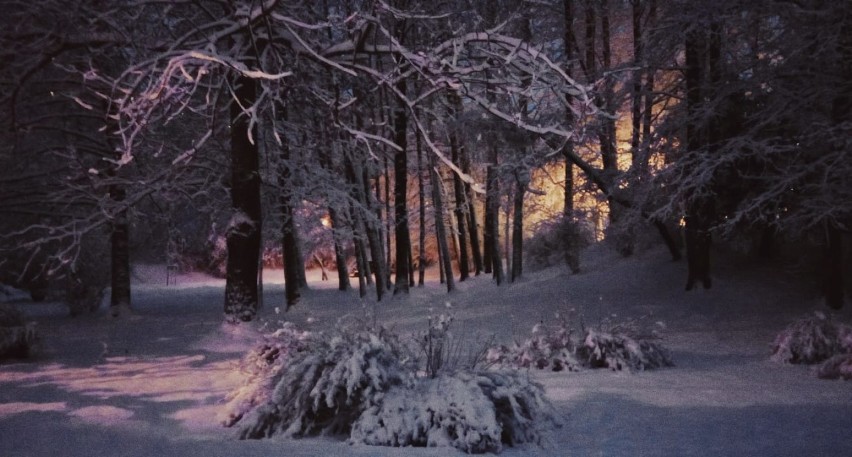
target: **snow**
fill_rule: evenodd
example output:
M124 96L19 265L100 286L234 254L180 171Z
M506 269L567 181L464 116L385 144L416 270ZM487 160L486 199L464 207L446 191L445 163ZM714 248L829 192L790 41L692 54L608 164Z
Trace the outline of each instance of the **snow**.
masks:
M498 288L484 275L458 284L458 291L448 296L430 271L428 286L377 303L358 299L357 291L337 292L335 281L319 281L319 273L309 272L310 289L292 310L283 314L284 292L278 272L265 272L263 318L274 324L283 319L309 331L334 329L343 320L374 319L403 336L426 332L428 316L448 302L452 304L454 336L474 346L493 334L496 343L507 344L529 338L536 323L553 324L555 314L566 315L572 308L587 325L645 316L666 326L661 343L670 349L675 366L651 371L582 370L578 372L527 371L532 380L543 385L564 425L542 443L503 448L501 455L597 455L616 456L747 455L751 456L852 455L852 382L819 379L810 367L772 362L770 345L778 333L797 319L821 309L815 289L786 272L754 264L745 269L736 256L717 261L713 289L684 292L685 264L671 262L663 250L652 250L625 260L597 245L585 252L582 274L570 276L560 267L529 274L520 282ZM223 281L197 274L179 275L177 285L165 285L165 268L138 265L134 272L133 315L115 320L105 313L68 319L65 307L55 303L31 303L17 296L14 303L38 324L43 346L36 360L0 364L0 456L89 456L93 455L162 456L257 456L280 455L433 456L464 455L452 448L393 448L348 444L344 438L277 438L241 441L220 423L226 395L245 381L238 369L239 359L258 341L259 325L223 325ZM834 314L834 321L849 323L852 310Z

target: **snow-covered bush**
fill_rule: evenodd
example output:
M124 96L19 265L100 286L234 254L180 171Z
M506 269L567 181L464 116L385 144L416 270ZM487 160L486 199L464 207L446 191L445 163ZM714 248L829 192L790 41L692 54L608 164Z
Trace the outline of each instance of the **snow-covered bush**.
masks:
M817 371L818 378L826 379L837 379L852 380L852 354L848 353L836 355L827 360L820 365Z
M663 322L650 323L649 315L613 323L617 316L613 315L604 319L596 328L584 328L584 336L582 342L577 349L577 356L583 365L592 368L608 368L612 370L644 370L668 367L674 365L669 352L660 342L659 329L664 328Z
M263 335L261 342L250 351L240 362L240 370L246 377L242 385L226 397L226 406L224 412L223 425L232 426L241 419L249 411L269 401L272 397L273 390L283 374L286 367L297 354L307 349L310 333L298 330L294 324L287 322L274 332Z
M544 394L543 386L532 382L523 373L513 372L478 372L476 376L476 381L489 401L494 404L497 422L502 428L501 441L505 444L512 446L524 443L535 443L540 444L547 430L560 426L555 410Z
M421 379L414 388L396 388L387 393L382 402L367 409L355 423L352 430L351 442L374 445L399 446L453 447L468 453L499 452L504 444L539 443L547 429L557 424L552 407L544 396L542 387L515 372L463 372Z
M559 424L542 388L517 372L475 371L468 369L449 370L444 366L434 366L433 374L418 366L410 348L403 345L398 337L382 328L346 327L330 336L300 332L291 324L286 325L268 336L242 360L241 369L248 377L244 386L230 395L224 425L237 427L240 438L262 438L274 435L303 436L320 434L349 435L352 443L392 446L451 446L466 452L499 452L503 445L541 442L545 431ZM442 339L451 320L445 317L429 326L439 331L433 337Z
M549 326L541 323L533 327L532 336L523 342L516 342L509 346L502 345L489 349L486 359L489 363L504 367L548 369L554 371L577 371L581 367L576 357L576 343L573 337L573 332L567 320L561 318L558 324Z
M238 423L240 438L264 438L278 433L291 436L300 436L318 434L346 434L364 410L380 403L385 393L393 387L412 385L415 370L407 365L409 358L396 336L383 329L361 329L343 331L329 338L311 338L306 349L293 355L282 369L269 400L246 413Z
M617 330L611 331L602 331L591 329L587 329L583 344L579 346L577 351L578 357L584 365L593 368L608 368L612 370L621 370L626 368L632 370L643 370L673 366L673 363L668 351L658 343L647 339L638 339L625 332Z
M413 388L398 388L390 391L380 404L370 407L358 418L353 427L351 437L352 443L400 447L414 446L423 447L454 447L467 453L498 452L501 448L501 428L497 421L494 406L483 393L471 375L459 373L454 375L423 379Z
M839 354L852 353L852 327L841 323L834 322L828 314L817 312L812 315L798 320L792 323L777 336L772 344L772 359L779 362L799 364L812 364L821 362Z
M0 303L0 360L15 358L26 358L32 356L38 341L38 335L34 323L28 323L24 315L12 305Z
M600 325L597 329L581 326L582 339L578 341L568 319L557 314L558 324L550 326L539 324L534 327L532 337L520 343L516 342L511 346L498 346L489 350L487 356L488 362L505 367L548 369L554 371L577 371L581 368L600 368L642 370L673 366L669 351L658 342L659 337L655 331L643 331L640 327L641 319L630 321L617 325L609 325L608 320Z

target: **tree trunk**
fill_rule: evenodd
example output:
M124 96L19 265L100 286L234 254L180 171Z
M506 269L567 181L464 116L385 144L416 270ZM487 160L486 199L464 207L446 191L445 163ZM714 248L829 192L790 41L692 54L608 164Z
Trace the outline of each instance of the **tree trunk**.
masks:
M511 188L507 196L507 204L505 208L504 229L504 251L506 259L506 265L508 269L507 275L510 279L513 278L512 267L513 269L512 252L511 248L512 244L512 240L511 227L513 227L512 221L513 203L514 199L513 198L514 193Z
M647 13L646 26L643 30L642 43L642 53L644 69L644 83L642 84L641 95L644 99L644 107L642 111L642 129L638 163L636 163L637 171L640 175L644 177L648 175L649 171L651 135L651 128L653 117L654 97L655 71L651 66L649 62L647 50L648 35L656 16L656 0L647 0L649 4ZM679 251L676 257L680 257Z
M632 6L632 22L633 52L634 68L632 78L631 105L631 122L632 126L631 137L631 146L632 162L633 168L638 170L638 166L641 162L641 148L642 115L641 111L642 105L642 90L643 72L641 68L644 64L644 45L642 28L643 4L641 0L631 0Z
M359 286L359 297L365 297L367 292L367 285L371 283L369 268L363 236L365 232L363 222L358 215L354 215L354 211L350 206L350 218L353 222L354 232L353 241L355 252Z
M483 238L483 252L484 272L487 274L493 274L493 257L492 253L493 233L489 228L494 224L492 223L493 215L489 209L490 199L489 201L488 191L486 190L486 197L484 217ZM486 171L486 188L487 190L487 186L488 176L487 178L488 171Z
M408 150L407 145L407 115L401 99L394 116L395 144L401 148L394 154L394 221L396 245L396 280L393 293L408 293L410 288L409 275L411 245L408 219L407 196L408 164L407 154ZM406 83L403 79L396 85L399 92L404 94L406 90Z
M525 169L515 171L515 177L516 187L513 200L513 212L512 251L513 249L512 260L511 281L513 282L521 277L523 272L523 222L524 218L523 207L524 199L526 190L529 183L529 171Z
M441 188L440 177L432 154L429 154L428 158L432 193L437 244L439 251L439 260L441 263L448 292L452 292L455 288L452 272L452 268L447 239L447 233L444 221L444 208Z
M384 247L382 238L383 232L382 228L383 224L381 217L381 202L373 200L369 190L368 172L365 168L362 172L363 176L362 181L365 187L365 198L368 199L368 207L374 207L379 217L374 223L368 223L367 232L372 262L370 265L374 276L377 294L377 300L380 301L388 289L389 271L389 265L386 261L384 254ZM380 190L378 177L376 180L376 190Z
M367 260L363 268L366 275L374 274L377 297L378 302L382 299L386 290L386 266L382 249L381 232L381 219L367 218L362 218L363 230L367 237L367 242L372 260ZM356 201L360 203L365 213L369 213L372 208L381 212L381 207L373 201L367 170L362 168L357 160L347 155L345 159L345 167L352 183ZM354 212L358 212L357 208Z
M844 275L843 260L844 254L842 233L832 222L826 222L826 236L824 278L825 278L824 289L825 301L826 305L833 309L838 310L842 308L844 304Z
M706 196L692 196L687 204L685 222L688 275L686 290L694 288L696 281L701 281L704 288L710 288L712 284L710 276L709 251L711 241L710 228L713 202ZM700 31L692 31L687 36L685 46L686 71L685 76L687 111L687 151L693 154L700 153L705 141L705 137L699 116L702 98L703 62L705 41Z
M385 158L384 177L384 207L385 223L383 227L385 239L385 243L383 248L386 258L386 264L388 267L386 281L385 283L389 291L392 285L391 276L394 269L394 261L393 254L394 254L392 234L395 234L394 223L395 218L391 210L390 185L390 168L388 164L387 158ZM396 160L396 154L393 159Z
M340 217L334 205L329 205L329 214L334 245L334 250L339 282L338 289L342 291L350 290L351 286L347 262L344 250L342 237L340 231L343 225Z
M469 236L471 256L475 275L481 274L483 270L483 262L478 230L472 190L470 183L466 182L462 182L462 201L457 201L457 205L461 205L462 213L465 217L464 224L466 225ZM454 137L450 139L455 140L458 157L457 164L463 173L471 175L471 164L463 141L457 129L460 124L459 117L463 109L460 95L453 91L448 97L452 112L454 125ZM459 223L459 230L463 230L464 225ZM459 193L457 189L457 200Z
M455 203L454 211L456 219L458 241L459 247L459 267L460 273L459 282L465 281L469 276L469 260L467 246L467 241L465 224L466 218L464 203L464 188L463 183L458 173L452 172ZM450 120L454 125L450 134L451 159L456 166L460 166L459 141L458 134L455 129L458 124L458 113L452 108L456 105L450 95Z
M295 216L292 204L292 178L289 165L285 162L289 161L289 147L286 143L282 147L282 161L279 171L279 186L281 190L279 202L282 215L282 252L284 264L286 310L298 303L301 295L302 284L298 268L301 263L298 237L296 231Z
M498 286L503 283L504 277L503 266L500 253L499 232L499 211L500 207L499 184L497 157L496 147L492 146L488 149L490 157L486 172L486 209L484 239L487 259L486 262L486 268L490 268L495 281Z
M257 144L249 140L249 120L240 106L248 107L253 105L256 99L256 84L254 80L243 76L236 77L234 92L236 99L231 101L230 109L231 129L231 194L233 213L226 235L228 256L227 260L224 310L229 320L251 321L257 313L258 299L257 278L261 236L261 210L259 164L259 154Z
M482 252L480 248L480 244L478 224L475 207L473 203L473 192L469 183L465 183L465 197L468 217L467 224L470 237L470 244L474 267L474 274L477 276L483 272L483 265ZM469 175L469 166L464 172Z
M353 221L354 233L353 240L355 248L359 282L359 296L366 296L366 286L372 284L372 280L367 252L365 236L367 235L369 229L364 221L362 214L368 206L363 196L363 185L359 179L360 173L354 166L348 151L344 155L344 169L347 180L350 186L350 194L353 201L360 206L360 208L349 206L350 219Z
M129 236L129 228L127 210L123 209L116 214L111 224L111 292L110 307L112 316L119 316L129 311L131 306L130 261ZM126 196L125 188L116 184L109 187L110 198L121 206Z
M418 191L419 201L419 215L420 219L419 228L419 249L418 272L418 286L423 287L425 280L426 258L426 217L425 194L425 185L423 177L423 170L424 172L423 161L422 141L420 132L417 128L416 134Z
M444 285L446 281L445 276L443 258L442 259L440 248L438 251L439 279L439 283Z
M563 223L572 225L572 229L566 232L563 240L565 262L574 274L578 273L580 269L578 249L573 238L574 210L574 187L573 168L570 157L574 152L574 141L570 138L565 143L563 153L565 160L564 191ZM564 14L563 22L564 26L564 40L565 68L566 74L570 77L574 76L574 65L576 41L573 28L574 18L572 6L572 0L563 0ZM575 117L571 107L575 98L567 90L564 95L566 104L565 116L567 126L573 127L575 123Z

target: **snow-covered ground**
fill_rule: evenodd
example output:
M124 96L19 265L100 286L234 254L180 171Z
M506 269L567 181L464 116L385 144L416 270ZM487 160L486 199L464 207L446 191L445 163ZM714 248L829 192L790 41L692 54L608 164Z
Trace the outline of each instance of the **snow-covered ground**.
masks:
M289 320L307 330L321 330L337 326L340 318L362 319L369 315L402 335L425 331L427 315L450 311L454 314L453 333L473 345L493 335L501 342L527 337L535 324L574 309L589 326L613 315L615 321L645 316L666 324L665 343L672 351L676 368L636 373L589 370L573 373L531 372L563 415L564 424L543 447L528 445L504 450L502 455L595 456L852 456L852 382L818 380L807 367L782 365L769 361L769 342L788 322L820 307L818 298L791 275L764 267L740 268L733 259L716 272L713 290L682 291L685 265L672 262L658 249L624 260L598 246L585 253L584 273L570 277L559 267L528 275L522 282L497 288L483 275L460 284L457 292L448 296L432 275L427 286L379 303L358 300L357 291L338 292L333 272L330 281L319 281L318 271L308 277L312 288L288 314L277 314L276 305L283 302L281 272L266 272L263 317L266 321ZM240 441L220 425L223 396L242 381L234 365L256 338L256 328L236 328L222 323L223 281L197 274L177 276L177 284L166 285L164 270L156 266L135 267L134 315L117 320L101 315L70 319L62 306L17 300L17 305L37 322L44 341L41 356L32 362L0 364L0 456L345 456L439 456L460 454L452 449L399 449L349 445L336 438L283 439ZM836 317L849 323L852 313L848 309Z

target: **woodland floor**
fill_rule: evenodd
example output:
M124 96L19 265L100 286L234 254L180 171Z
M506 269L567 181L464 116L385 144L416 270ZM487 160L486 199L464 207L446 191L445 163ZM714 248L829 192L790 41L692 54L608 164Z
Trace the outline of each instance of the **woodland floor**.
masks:
M625 260L599 246L585 252L583 273L571 277L560 267L532 273L518 283L497 287L484 275L459 284L459 291L448 296L431 274L427 286L379 303L359 300L356 292L337 292L335 281L319 281L318 272L310 272L311 289L290 313L277 313L275 305L283 302L283 289L276 271L266 274L263 320L273 323L284 318L312 331L337 326L340 318L355 319L370 315L403 336L425 331L427 315L449 311L455 315L453 331L472 346L492 336L503 342L527 337L535 323L553 321L555 313L575 310L587 325L597 325L609 317L615 321L647 316L666 325L664 344L671 349L676 367L638 373L589 370L573 373L531 372L563 415L563 424L542 447L530 445L505 449L501 455L597 456L852 456L852 382L819 380L808 367L777 364L769 360L771 340L793 319L822 308L814 290L791 272L748 263L733 256L717 263L713 289L684 292L685 263L672 263L662 250L651 250ZM222 323L223 281L199 274L179 275L177 285L166 286L161 266L136 265L133 292L134 314L116 321L103 313L71 319L62 304L32 303L20 297L11 299L37 323L44 340L41 354L33 361L0 364L0 456L329 456L439 456L460 454L452 449L399 449L348 445L343 439L321 438L240 441L220 425L223 396L242 382L235 365L256 337L256 328L235 331ZM852 312L848 308L834 317L850 323Z

